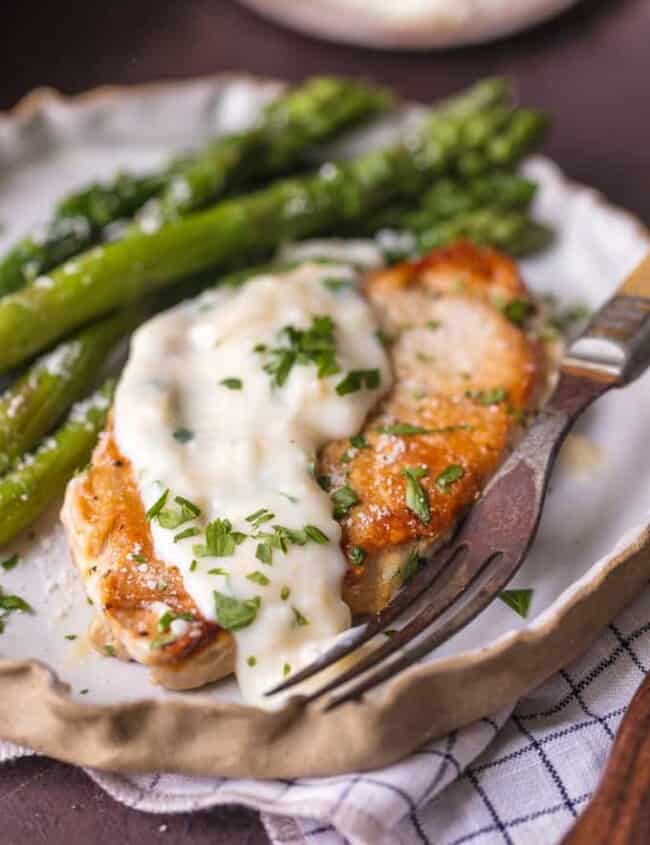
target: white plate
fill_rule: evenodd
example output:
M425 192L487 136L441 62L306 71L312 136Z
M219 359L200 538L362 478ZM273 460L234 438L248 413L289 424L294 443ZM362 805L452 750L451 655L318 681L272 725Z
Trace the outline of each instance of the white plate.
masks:
M304 3L293 0L240 0L263 15L294 28L328 40L382 48L413 49L446 48L488 41L511 34L549 18L572 6L578 0L409 0L308 0Z
M440 680L453 670L465 685L477 683L476 666L480 661L515 649L525 641L540 661L522 674L519 693L557 668L557 655L544 660L545 638L556 634L585 596L601 590L613 554L630 548L650 521L650 451L646 446L650 413L650 373L626 390L607 395L579 422L576 432L593 456L580 470L565 456L556 473L537 540L526 563L512 586L535 589L527 623L498 601L432 657L426 667L429 677ZM278 86L243 78L222 78L101 93L69 100L42 94L0 120L0 206L6 227L0 240L0 250L44 216L54 200L73 187L114 173L119 168L152 167L170 152L215 132L242 127ZM0 659L45 661L66 684L77 701L120 705L141 698L201 703L238 701L234 682L221 683L199 693L169 693L150 685L146 668L100 657L87 645L84 634L91 615L53 510L36 528L35 537L2 552L20 551L24 561L13 571L0 574L1 588L27 598L37 614L12 616L0 641ZM568 304L580 302L596 308L650 247L645 231L631 216L604 203L595 192L566 181L553 163L537 157L524 168L541 184L536 206L537 217L554 225L559 235L551 251L523 263L524 276L537 296L552 293ZM40 727L20 724L0 707L0 733L25 744L34 743L53 754L86 763L103 764L80 747L63 748L55 736L50 742ZM266 763L265 775L339 770L376 762L378 756L353 747L333 764L319 764L315 742L313 758L305 754L305 765ZM597 623L585 618L579 636L567 647L566 660L597 634ZM254 764L218 760L205 772L256 774ZM391 128L361 134L347 149L365 147L395 131ZM490 701L458 709L459 722L491 709L496 700L492 692ZM378 693L378 718L383 718L400 696L390 689L387 694ZM603 599L602 625L629 594ZM449 714L437 721L434 713L426 717L428 734L450 728ZM57 697L57 718L65 721L67 712ZM416 739L410 735L399 749L404 754ZM110 759L114 768L124 764L119 756ZM155 756L141 764L155 769ZM179 758L179 768L189 769L185 760Z

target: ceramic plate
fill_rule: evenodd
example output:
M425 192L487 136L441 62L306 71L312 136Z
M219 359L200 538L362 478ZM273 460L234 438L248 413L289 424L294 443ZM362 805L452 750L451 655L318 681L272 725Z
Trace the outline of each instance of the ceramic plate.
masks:
M24 561L14 570L0 575L1 588L24 596L35 607L35 615L13 615L0 643L0 736L81 764L122 769L171 769L209 774L277 777L331 773L389 763L431 736L440 735L510 702L583 650L625 602L649 580L650 560L645 550L650 520L650 452L646 442L650 415L650 374L625 390L607 395L582 419L561 456L535 546L512 586L535 590L526 622L499 600L433 656L364 700L328 714L292 705L275 714L241 706L234 682L221 683L195 693L169 693L150 685L146 668L97 656L84 636L91 615L53 509L38 525L33 536L2 552L20 551ZM0 119L0 205L3 227L0 249L45 216L50 205L67 190L126 168L151 168L173 151L218 132L243 128L278 89L279 84L242 77L220 77L189 82L102 91L71 99L40 91ZM594 191L568 182L552 162L536 157L524 167L540 184L536 215L554 226L559 234L552 250L523 263L523 274L536 295L554 294L565 303L598 306L650 247L645 230L627 213L609 206ZM396 131L402 118L417 119L415 106L400 117L356 136L343 152L385 142Z
M301 3L294 0L240 0L263 15L294 28L328 40L381 48L404 49L446 48L488 41L514 33L555 15L573 5L578 0L412 0L408 4L401 0L375 0L370 15L368 0L313 0Z

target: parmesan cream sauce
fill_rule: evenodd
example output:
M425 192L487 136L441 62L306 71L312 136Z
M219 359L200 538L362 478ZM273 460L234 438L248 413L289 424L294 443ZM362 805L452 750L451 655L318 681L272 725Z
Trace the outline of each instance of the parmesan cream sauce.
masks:
M114 409L115 433L119 448L132 464L140 493L147 510L169 489L168 508L178 495L201 507L201 515L172 530L161 527L156 518L150 522L156 557L180 568L186 589L205 618L218 621L213 591L242 600L261 599L255 621L233 633L237 645L236 673L244 701L269 706L262 693L309 662L351 623L349 610L340 597L346 562L339 545L341 529L332 516L332 500L311 475L317 450L329 440L351 437L359 431L368 413L393 382L388 359L376 334L377 326L370 307L356 289L357 273L351 266L310 263L280 275L261 275L237 289L215 289L153 318L134 334L129 360L117 390ZM281 331L288 325L307 330L316 315L328 315L333 320L339 373L318 379L316 364L294 364L283 387L274 386L263 366L268 358L253 349L260 344L272 347L285 344ZM247 517L264 507L275 516L257 530L271 531L274 524L297 530L313 524L328 537L328 543L290 544L286 553L275 548L271 566L256 558L257 542ZM205 524L218 518L230 520L234 530L250 535L228 557L198 557L193 547L205 541ZM380 370L380 387L338 395L335 387L350 370ZM175 535L191 526L202 534L174 542ZM246 577L257 571L270 580L266 586ZM223 379L241 379L242 389L228 389ZM326 284L332 278L350 283L343 286ZM185 443L173 435L185 429ZM208 574L218 566L228 574Z

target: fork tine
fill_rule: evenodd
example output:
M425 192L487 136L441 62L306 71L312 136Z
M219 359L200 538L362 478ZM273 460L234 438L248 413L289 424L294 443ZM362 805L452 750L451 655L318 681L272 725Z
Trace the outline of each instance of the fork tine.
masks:
M453 556L449 554L449 547L445 546L424 565L386 608L363 625L350 636L340 643L334 646L302 670L265 693L268 697L298 684L336 662L352 652L383 630L414 603L433 583L441 575Z
M488 606L514 575L524 559L527 548L513 561L504 568L502 559L496 563L496 570L491 575L488 581L470 601L458 609L451 618L420 643L397 659L380 667L377 671L355 686L327 703L323 711L332 710L349 701L357 699L364 694L413 664L444 643L468 624L484 609ZM410 636L402 645L408 643L414 636ZM421 630L427 625L419 624ZM414 622L419 621L420 617L416 617Z
M403 665L407 666L455 633L491 602L520 566L531 543L538 523L543 492L535 485L535 477L526 463L515 459L507 463L503 471L494 478L485 495L475 506L462 527L451 554L446 557L447 564L453 562L455 567L448 580L425 608L398 633L349 669L306 697L306 701L312 701L359 677L378 664L385 661L421 634L458 601L487 569L490 573L489 584L479 591L480 602L471 601L472 616L459 612L439 630L446 632L443 640L438 640L435 633L403 657L378 670L371 677L328 705L327 709L361 694L397 672ZM459 558L460 551L466 552Z

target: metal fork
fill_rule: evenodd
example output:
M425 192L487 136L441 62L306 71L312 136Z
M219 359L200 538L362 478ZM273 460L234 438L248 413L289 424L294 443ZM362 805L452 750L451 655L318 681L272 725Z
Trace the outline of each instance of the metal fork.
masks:
M385 610L351 631L350 635L294 676L267 692L267 696L291 688L356 650L390 625L419 598L426 598L426 605L399 631L319 688L305 696L306 703L345 688L326 702L325 711L354 699L418 661L465 627L502 591L523 563L537 530L551 473L559 448L577 417L593 402L610 389L623 387L638 377L650 364L650 254L593 317L583 334L570 345L563 360L556 389L517 448L491 480L450 544L435 553Z

